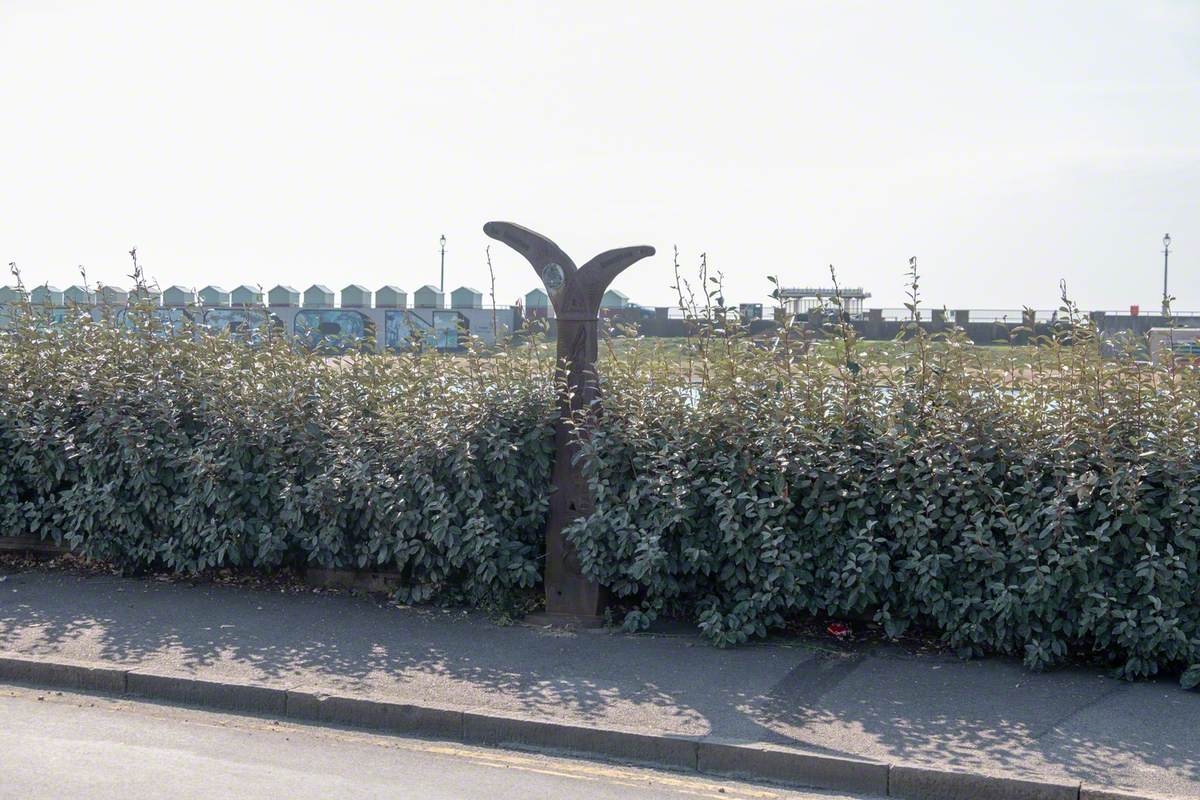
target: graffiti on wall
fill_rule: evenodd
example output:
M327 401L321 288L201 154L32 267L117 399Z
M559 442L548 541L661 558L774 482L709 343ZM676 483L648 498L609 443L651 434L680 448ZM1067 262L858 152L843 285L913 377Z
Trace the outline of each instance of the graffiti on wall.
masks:
M153 321L151 327L157 335L179 335L185 332L189 323L194 321L193 315L183 308L155 308L149 311L150 317ZM132 329L137 326L139 320L135 316L145 317L146 311L142 310L134 311L132 315L129 309L123 309L118 310L116 317L117 324Z
M385 332L384 349L391 351L410 350L414 344L422 344L444 350L457 350L464 346L466 335L489 344L495 343L497 333L504 337L511 332L511 312L500 312L494 315L490 309L409 309L388 311L385 316Z
M359 311L338 309L304 309L296 313L293 328L296 338L311 349L329 353L342 353L354 350L376 350L376 334L374 322L366 315Z
M232 337L247 341L254 341L268 330L267 326L274 330L282 332L284 328L282 321L273 313L241 308L213 308L204 312L204 324L214 333L228 332Z
M511 335L513 331L513 315L511 309L475 309L468 312L469 327L468 329L471 335L484 341L489 344L494 344L498 338L503 339Z
M427 319L416 311L398 310L390 310L385 313L384 326L385 339L384 348L389 351L407 350L419 345L436 346L436 341L432 333L432 318Z
M66 308L31 306L32 315L35 320L53 325L61 324L64 320L67 312ZM23 312L18 308L6 306L0 306L0 327L6 328L13 324Z
M102 322L105 318L100 309L95 307L55 307L32 305L30 311L39 328L43 330L48 326L62 325L67 319L78 319L89 316L93 321ZM7 328L14 324L19 314L25 313L18 308L7 306L0 306L0 329Z
M459 332L466 329L467 320L460 312L453 310L413 309L388 311L385 316L385 349L392 351L410 350L415 346L425 346L445 350L455 350L460 348Z
M440 350L455 350L459 348L459 333L465 318L457 312L451 311L449 312L435 312L433 319L433 330L436 346Z
M150 310L74 305L67 307L35 307L34 314L47 325L58 325L69 319L90 315L96 321L131 328L139 327L139 315L150 314L154 322L152 329L158 335L189 335L202 331L227 334L244 341L254 341L268 330L286 331L291 328L300 344L323 352L342 353L352 350L374 351L378 345L391 352L411 349L414 344L445 350L461 350L471 338L489 344L512 333L513 310L469 309L417 309L360 311L351 309L299 309L289 325L274 313L258 309L219 307L202 310L195 308L161 307ZM15 313L11 307L0 305L0 328L11 326ZM377 325L384 325L382 341L377 338Z

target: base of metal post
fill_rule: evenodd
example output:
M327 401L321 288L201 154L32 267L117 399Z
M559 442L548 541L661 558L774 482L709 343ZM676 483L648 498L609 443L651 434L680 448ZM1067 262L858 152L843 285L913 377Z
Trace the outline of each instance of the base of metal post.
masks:
M539 612L525 616L524 622L529 625L537 627L549 627L573 629L596 629L604 627L605 621L603 617L591 615L545 612Z

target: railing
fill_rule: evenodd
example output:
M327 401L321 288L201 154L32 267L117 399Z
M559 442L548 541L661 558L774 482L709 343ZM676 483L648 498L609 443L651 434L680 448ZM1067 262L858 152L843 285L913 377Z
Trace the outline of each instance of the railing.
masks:
M901 322L912 321L914 317L913 312L906 308L886 308L880 309L883 321L896 322ZM931 322L933 310L926 308L917 308L917 320L925 322ZM869 320L870 314L870 310L865 310L864 314Z
M1025 309L969 309L969 322L990 322L1006 324L1019 325L1025 321ZM1035 320L1039 322L1049 322L1057 319L1059 315L1056 310L1034 309ZM953 311L949 315L953 317Z
M837 291L832 287L780 287L780 293L784 298L819 298L827 299L839 294L843 298L866 298L872 295L863 288L864 287L842 287Z
M1106 316L1113 317L1130 317L1134 316L1128 308L1119 310L1100 310L1094 313L1102 313ZM1174 318L1200 318L1200 311L1180 311L1172 310L1170 315ZM1161 308L1156 306L1152 308L1140 308L1138 316L1145 316L1162 317Z

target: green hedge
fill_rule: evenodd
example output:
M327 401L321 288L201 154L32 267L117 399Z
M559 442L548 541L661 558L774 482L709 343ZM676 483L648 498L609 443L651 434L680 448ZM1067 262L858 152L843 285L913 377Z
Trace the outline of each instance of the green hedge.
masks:
M1075 658L1111 664L1128 677L1180 671L1189 686L1200 680L1200 382L1196 370L1141 360L1133 349L1103 358L1092 330L1077 324L1041 346L982 352L952 333L938 340L916 330L884 356L839 327L817 344L786 328L777 339L754 341L705 329L683 350L642 344L604 361L605 399L600 423L581 432L581 459L596 497L595 512L567 530L587 571L612 588L624 625L639 629L661 614L690 616L718 645L741 643L808 614L875 618L893 636L914 624L937 631L962 654L1009 653L1040 669ZM175 336L84 321L43 329L27 324L0 340L0 525L5 533L34 533L133 569L152 567L194 572L229 565L263 568L303 564L400 569L407 598L506 608L537 596L552 453L553 389L545 350L531 347L453 357L432 353L323 359L274 338L251 347L222 336Z
M0 354L0 531L30 533L68 544L85 555L134 569L160 567L191 573L230 564L264 568L304 564L401 570L410 601L438 599L484 605L504 603L540 582L540 557L553 447L550 388L530 374L536 366L510 359L444 359L432 353L403 358L355 357L334 361L296 350L280 337L252 348L223 336L166 336L155 330L130 330L85 321L43 330L29 329L6 336Z
M850 332L793 360L719 339L699 340L693 363L672 379L662 363L632 361L610 371L603 423L582 440L582 455L597 502L594 514L569 529L586 569L628 602L624 623L635 630L662 613L692 616L712 640L727 645L758 637L800 615L869 616L893 636L916 624L938 631L964 656L998 652L1019 657L1035 669L1079 658L1111 664L1128 678L1184 669L1187 686L1200 680L1200 383L1196 369L1139 361L1133 348L1104 359L1092 330L1081 324L1036 347L983 353L953 333L934 341L926 332L914 333L899 359L877 360ZM702 375L702 390L687 390L686 374Z

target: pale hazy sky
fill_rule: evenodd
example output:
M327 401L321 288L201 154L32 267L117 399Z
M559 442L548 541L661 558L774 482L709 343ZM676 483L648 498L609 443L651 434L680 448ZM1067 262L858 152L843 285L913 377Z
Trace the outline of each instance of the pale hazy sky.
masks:
M1200 309L1200 0L897 3L803 2L356 2L0 0L0 262L17 261L28 283L74 284L81 263L93 280L127 285L127 249L136 245L150 275L162 284L365 285L437 283L439 234L448 236L446 290L465 283L488 291L482 224L491 218L512 220L554 237L579 263L609 247L651 243L660 254L629 269L615 286L646 305L669 303L673 244L691 271L701 251L726 275L730 301L763 300L769 272L789 283L824 283L831 262L845 284L869 288L873 306L899 306L907 257L918 255L930 304L979 308L1053 307L1060 276L1087 308L1156 307L1161 291L1162 233L1172 233L1172 289L1178 309ZM493 242L498 302L509 303L535 285L535 275L517 255Z

